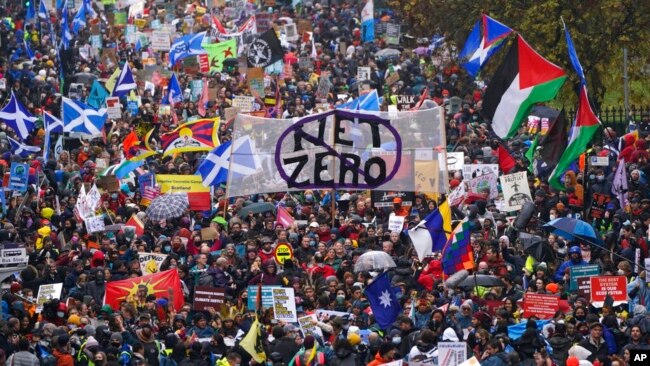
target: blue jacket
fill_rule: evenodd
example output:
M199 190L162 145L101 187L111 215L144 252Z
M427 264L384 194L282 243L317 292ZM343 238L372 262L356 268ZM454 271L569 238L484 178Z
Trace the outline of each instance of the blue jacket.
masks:
M558 269L557 269L555 274L554 277L555 281L559 281L562 280L565 273L565 270L570 267L577 266L581 266L588 265L588 262L585 261L581 258L579 262L573 262L572 260L568 260L562 263Z

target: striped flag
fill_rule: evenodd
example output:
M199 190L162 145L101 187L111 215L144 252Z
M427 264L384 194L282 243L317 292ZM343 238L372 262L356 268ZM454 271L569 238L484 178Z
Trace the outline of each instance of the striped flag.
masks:
M145 187L144 192L141 199L140 205L147 207L148 207L153 199L160 195L160 187L154 187L149 186Z

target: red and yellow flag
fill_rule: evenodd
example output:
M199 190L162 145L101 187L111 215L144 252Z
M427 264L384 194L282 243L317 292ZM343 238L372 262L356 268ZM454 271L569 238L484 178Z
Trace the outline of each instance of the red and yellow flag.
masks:
M114 309L119 309L120 303L124 301L132 301L136 296L139 285L145 285L148 290L147 295L155 295L157 299L164 298L172 302L175 310L179 311L184 303L183 293L177 269L170 270L149 275L131 278L125 280L108 282L106 288L104 304L110 306Z

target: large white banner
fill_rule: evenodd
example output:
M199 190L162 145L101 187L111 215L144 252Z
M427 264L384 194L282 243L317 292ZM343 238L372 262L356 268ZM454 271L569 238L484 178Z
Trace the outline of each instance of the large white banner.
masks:
M251 166L257 173L242 175L230 169L227 190L229 196L310 189L345 189L358 190L369 189L407 191L419 190L434 193L448 192L447 169L438 169L440 161L446 162L446 147L443 108L439 107L419 111L394 114L345 110L334 110L298 119L268 119L239 114L235 120L233 128L233 140L247 135L252 143L232 152L230 162L239 166ZM432 149L430 154L415 154L422 148Z

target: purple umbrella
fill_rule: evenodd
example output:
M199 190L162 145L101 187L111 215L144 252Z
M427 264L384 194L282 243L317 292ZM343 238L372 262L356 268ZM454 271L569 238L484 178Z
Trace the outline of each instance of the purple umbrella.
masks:
M429 53L429 49L428 47L424 47L420 46L422 47L417 47L414 51L414 53L420 56L425 55L426 55Z

